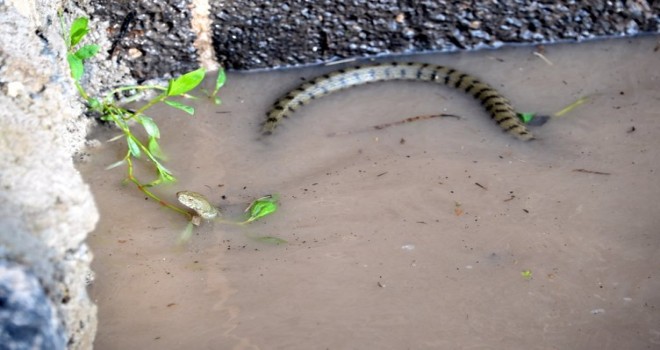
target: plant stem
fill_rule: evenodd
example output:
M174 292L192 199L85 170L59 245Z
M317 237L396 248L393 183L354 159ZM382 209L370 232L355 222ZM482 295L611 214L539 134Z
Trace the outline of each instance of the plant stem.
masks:
M167 98L167 95L164 93L151 100L146 104L133 113L134 116L137 116L141 115L144 111Z
M188 220L192 220L192 214L189 213L161 199L150 191L134 177L133 170L133 166L131 158L130 152L128 152L125 158L128 166L128 179L135 184L138 189L161 205L167 208L185 216Z
M89 101L90 99L89 95L88 95L79 82L79 81L74 80L74 84L76 88L81 96L85 101Z

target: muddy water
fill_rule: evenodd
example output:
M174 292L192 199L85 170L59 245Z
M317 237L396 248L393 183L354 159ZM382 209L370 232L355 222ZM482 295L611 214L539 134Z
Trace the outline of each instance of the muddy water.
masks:
M162 108L150 113L159 121L170 167L181 181L157 191L169 201L181 189L201 191L223 208L227 217L237 215L250 200L271 193L280 193L281 211L245 228L206 222L185 246L175 244L186 221L160 207L121 183L124 169L100 170L121 156L122 143L104 144L81 169L93 189L103 218L90 238L97 278L89 290L99 306L100 325L95 347L103 349L660 349L660 177L660 54L656 37L547 47L544 54L552 66L524 48L455 55L419 56L407 59L453 66L474 74L501 90L521 110L551 114L581 97L591 96L588 102L534 130L540 140L524 144L503 133L471 97L444 87L426 83L398 82L366 86L320 99L300 110L269 138L257 140L257 128L272 101L304 79L338 68L332 67L252 74L230 74L219 108L200 101L194 119ZM378 130L363 129L416 115L455 113L462 119L434 119ZM289 241L276 247L249 238L268 235ZM103 141L114 134L103 131L96 136Z

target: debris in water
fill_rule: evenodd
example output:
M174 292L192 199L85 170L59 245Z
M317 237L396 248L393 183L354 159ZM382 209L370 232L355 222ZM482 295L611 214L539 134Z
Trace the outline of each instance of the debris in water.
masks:
M575 169L572 171L577 172L586 173L590 174L603 175L611 175L611 173L602 172L598 171L595 171L583 169Z
M430 119L435 118L451 117L460 120L461 118L460 116L449 114L436 114L434 115L426 115L411 117L401 120L394 122L386 123L373 126L369 128L354 131L338 132L329 133L327 136L329 137L351 135L352 134L368 131L373 129L377 130L381 130L389 127L396 126L417 121ZM403 142L399 142L402 144L405 143L405 139Z
M464 212L465 211L461 208L461 204L459 202L455 202L455 205L454 212L456 216L461 216Z

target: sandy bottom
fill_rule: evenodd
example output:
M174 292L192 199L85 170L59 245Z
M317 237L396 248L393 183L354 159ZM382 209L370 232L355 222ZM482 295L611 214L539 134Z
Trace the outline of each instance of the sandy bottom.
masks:
M330 67L255 74L230 74L219 108L202 101L194 118L163 108L150 112L160 125L169 166L181 181L156 191L168 200L174 200L174 193L183 189L201 192L218 203L228 216L237 215L252 199L276 192L281 196L280 212L244 228L210 222L199 228L187 245L176 245L186 219L161 208L132 187L122 185L125 169L102 170L125 153L123 143L105 143L80 169L94 191L103 219L88 240L95 254L96 280L89 290L99 307L100 326L95 346L102 349L660 349L660 54L657 37L545 47L544 55L552 65L533 54L533 47L454 55L430 55L400 58L452 66L474 74L498 88L521 110L552 114L584 95L592 98L566 115L534 129L540 140L524 144L501 132L475 100L461 92L427 83L399 82L370 85L323 98L301 109L269 138L257 141L258 127L272 101L302 80L338 68ZM455 113L463 119L432 119L379 130L356 132L377 124L434 113ZM289 241L286 245L267 245L249 237L269 235ZM116 134L105 131L95 135L102 141Z

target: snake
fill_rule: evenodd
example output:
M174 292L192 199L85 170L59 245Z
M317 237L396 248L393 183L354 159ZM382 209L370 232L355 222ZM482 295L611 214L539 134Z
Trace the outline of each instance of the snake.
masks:
M534 136L525 126L510 101L490 85L469 74L449 67L427 63L409 62L390 62L364 65L338 70L315 78L292 90L276 101L268 112L261 131L263 135L270 135L282 123L283 119L289 118L296 110L316 99L329 94L354 87L376 82L399 80L422 81L440 83L463 91L471 95L479 101L497 125L507 133L522 141L534 140Z
M449 67L425 63L409 62L405 63L389 62L357 66L322 75L302 84L277 100L267 114L267 118L262 126L262 135L270 135L281 124L282 120L287 118L301 107L320 97L346 89L371 83L383 81L404 80L433 82L442 84L462 90L477 99L489 114L496 124L506 132L523 141L533 140L534 136L525 126L510 101L490 85L471 75ZM189 191L182 191L177 193L177 198L181 204L194 211L193 222L198 225L201 219L211 220L219 216L219 209L214 206L200 193Z

